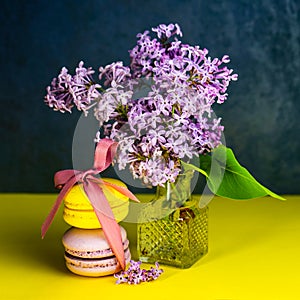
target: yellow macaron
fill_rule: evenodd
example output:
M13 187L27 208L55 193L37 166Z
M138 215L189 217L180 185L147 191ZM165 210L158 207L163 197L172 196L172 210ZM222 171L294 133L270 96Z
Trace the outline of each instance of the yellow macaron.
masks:
M70 225L78 228L87 229L93 229L102 228L93 209L90 203L88 198L84 192L82 184L78 184L73 186L69 193L65 196L64 201L64 206L63 217L66 223ZM111 207L116 220L118 222L122 221L126 217L128 213L129 203L129 198L125 196L111 187L107 186L103 191ZM126 187L126 185L121 181L117 179L109 178L102 178L103 181L115 184L122 187Z

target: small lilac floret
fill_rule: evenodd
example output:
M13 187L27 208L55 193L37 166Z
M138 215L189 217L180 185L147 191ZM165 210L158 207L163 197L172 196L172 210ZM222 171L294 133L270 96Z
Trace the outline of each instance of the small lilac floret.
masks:
M155 263L155 267L151 267L149 270L143 269L140 268L141 264L141 261L135 261L131 260L128 269L117 274L114 274L114 277L117 279L116 284L126 283L129 284L133 284L135 285L144 282L148 282L154 280L156 280L163 272L163 270L162 270L157 262Z
M84 63L81 61L75 71L75 75L70 75L67 68L63 67L58 77L53 79L51 85L47 87L47 94L45 97L45 103L50 107L61 112L67 112L71 113L72 108L76 106L79 111L83 111L87 112L93 102L100 96L100 92L98 90L101 86L93 82L92 75L94 71L91 67L87 68L84 67Z

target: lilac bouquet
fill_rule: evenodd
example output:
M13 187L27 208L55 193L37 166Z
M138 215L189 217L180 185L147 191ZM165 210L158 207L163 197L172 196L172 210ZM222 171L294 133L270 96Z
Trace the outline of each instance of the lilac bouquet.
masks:
M63 67L57 78L53 79L51 86L47 87L46 104L55 110L62 112L71 112L74 106L86 114L92 109L102 131L97 133L96 140L106 137L117 141L119 146L115 162L121 170L128 166L134 178L141 179L146 186L163 186L167 183L174 183L178 175L186 169L196 170L206 176L210 189L216 194L230 198L245 199L267 195L281 198L258 183L245 168L239 165L234 156L232 150L222 145L222 135L224 128L221 124L221 118L217 118L213 112L212 104L224 104L228 95L226 91L231 81L236 81L238 77L227 65L231 60L225 54L221 59L209 57L207 49L183 43L180 39L182 33L178 24L161 25L151 29L153 33L146 31L137 35L137 44L129 51L130 65L126 66L120 61L99 68L99 82L93 80L94 69L85 67L81 61L75 71L75 75L70 75L67 69ZM221 162L218 167L223 170L225 180L221 181L215 174L210 174L213 153L217 158L222 152L227 158L225 164ZM199 167L190 163L195 156L200 158Z

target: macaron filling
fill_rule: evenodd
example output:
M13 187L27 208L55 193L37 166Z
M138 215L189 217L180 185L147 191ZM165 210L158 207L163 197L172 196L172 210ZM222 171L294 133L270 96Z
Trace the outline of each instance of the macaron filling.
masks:
M74 256L69 253L66 250L65 252L65 256L66 260L67 258L76 260L76 264L78 267L78 263L81 262L81 263L88 262L104 262L113 260L115 262L113 265L117 264L116 263L116 258L112 251L110 256L102 257L80 257ZM124 250L125 255L125 259L127 259L129 256L129 248L128 248Z
M114 256L112 251L109 247L108 249L95 250L93 251L82 250L66 249L65 251L65 255L66 255L71 258L71 257L76 258L93 259L108 258ZM123 243L124 251L126 251L128 249L129 243L128 239L126 239Z
M73 256L66 252L65 254L66 266L73 272L80 275L89 276L103 276L111 274L120 271L120 267L118 264L116 257L112 255L112 256L100 258L80 258ZM130 251L128 247L125 251L125 259L127 265L131 258Z

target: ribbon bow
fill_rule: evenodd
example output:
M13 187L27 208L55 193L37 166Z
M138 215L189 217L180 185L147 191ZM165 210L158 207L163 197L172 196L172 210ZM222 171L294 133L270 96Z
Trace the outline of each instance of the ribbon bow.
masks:
M119 225L116 221L110 206L102 190L106 186L110 186L122 194L131 199L138 202L139 201L128 189L102 180L96 177L95 176L107 168L111 163L115 154L118 143L106 138L99 141L95 150L94 160L94 164L93 168L86 171L73 170L71 169L59 171L55 174L54 179L55 187L61 190L50 212L41 228L41 234L43 239L55 216L65 196L75 184L82 183L85 192L92 206L102 228L105 236L120 265L123 270L125 269L125 260L123 244Z

